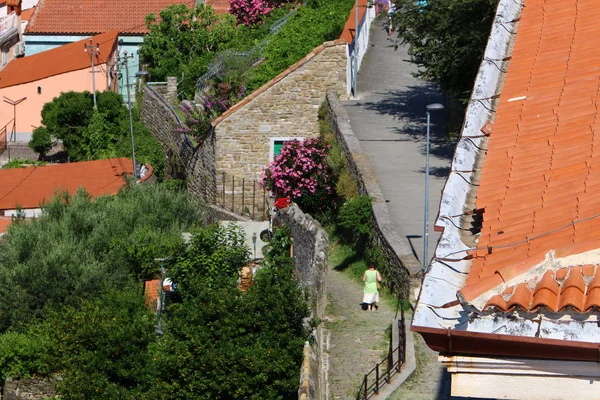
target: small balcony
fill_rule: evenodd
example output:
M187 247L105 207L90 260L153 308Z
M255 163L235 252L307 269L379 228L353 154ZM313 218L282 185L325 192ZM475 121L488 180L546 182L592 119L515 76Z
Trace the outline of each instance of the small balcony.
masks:
M19 33L19 22L16 15L13 11L12 13L0 19L0 46L2 46Z

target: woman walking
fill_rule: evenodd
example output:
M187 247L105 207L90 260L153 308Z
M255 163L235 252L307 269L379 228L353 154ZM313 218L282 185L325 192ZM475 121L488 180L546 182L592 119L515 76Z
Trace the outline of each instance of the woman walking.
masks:
M363 282L365 282L364 291L363 304L366 304L369 311L375 311L378 307L377 303L379 302L379 284L382 279L380 274L375 268L375 263L368 263L368 270L365 271L363 275Z

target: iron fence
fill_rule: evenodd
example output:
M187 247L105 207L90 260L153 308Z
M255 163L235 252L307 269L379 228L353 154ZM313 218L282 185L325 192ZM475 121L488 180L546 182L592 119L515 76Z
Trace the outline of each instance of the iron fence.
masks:
M392 378L397 374L401 372L401 369L405 362L406 334L404 320L404 310L401 308L401 318L397 320L399 340L397 346L392 349L390 344L390 349L385 359L379 363L364 376L361 386L356 398L358 400L367 400L378 394L380 389L386 384L390 383Z
M217 175L217 192L215 201L216 205L233 213L247 217L253 220L267 220L269 216L268 214L270 193L264 188L259 185L258 181L232 175L220 171Z

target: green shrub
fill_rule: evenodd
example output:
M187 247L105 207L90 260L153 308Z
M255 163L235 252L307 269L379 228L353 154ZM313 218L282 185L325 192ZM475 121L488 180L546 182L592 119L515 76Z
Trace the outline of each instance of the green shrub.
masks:
M347 169L344 169L338 177L338 180L336 184L336 192L342 199L347 200L353 199L359 196L358 187L355 179Z
M1 168L4 169L21 168L25 168L31 166L41 166L46 165L49 163L42 161L37 161L25 159L13 159L7 163Z
M51 368L49 354L51 347L50 341L48 337L32 330L26 333L12 332L8 332L0 335L0 383L4 381L7 377L20 378L28 378L34 375L44 375L50 372Z
M372 237L373 223L372 205L370 197L363 195L347 200L340 209L338 217L340 227L344 228L347 233L346 238L357 247L357 251L361 256L367 241Z
M32 137L28 144L29 147L34 151L40 154L41 157L44 157L52 147L53 144L51 135L46 128L42 126L43 127L38 127L33 130Z

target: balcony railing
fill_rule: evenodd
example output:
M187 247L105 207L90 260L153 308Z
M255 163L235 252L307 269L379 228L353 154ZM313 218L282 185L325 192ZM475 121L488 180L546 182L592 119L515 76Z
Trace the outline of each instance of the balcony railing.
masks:
M18 20L16 15L14 12L0 19L0 45L2 45L9 41L11 38L18 34Z

